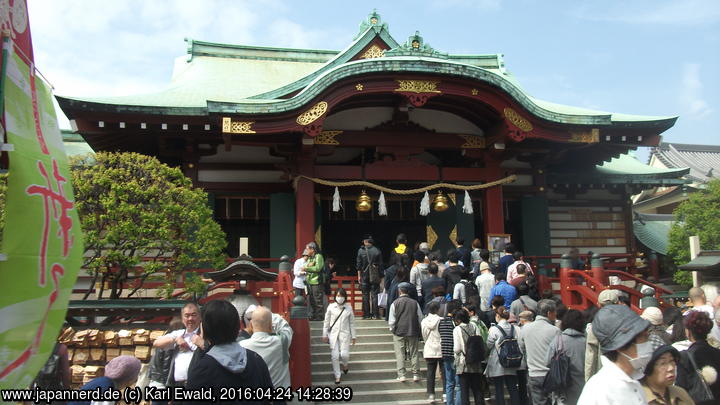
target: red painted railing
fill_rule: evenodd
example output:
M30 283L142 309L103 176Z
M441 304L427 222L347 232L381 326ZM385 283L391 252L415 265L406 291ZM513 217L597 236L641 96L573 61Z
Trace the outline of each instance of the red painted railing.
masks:
M332 279L337 283L337 287L331 288L331 294L328 298L330 303L334 296L337 288L343 288L346 290L348 297L348 301L353 309L356 316L360 316L363 314L362 309L362 295L356 293L361 291L357 276L337 276ZM358 309L358 302L360 305L360 309Z
M578 270L566 268L561 268L559 272L560 278L553 278L539 275L539 286L544 290L553 282L560 282L560 295L564 304L570 308L582 310L586 309L593 305L597 305L598 294L605 289L614 289L625 292L629 296L632 309L640 313L640 299L644 296L637 286L646 285L654 288L656 297L662 306L666 305L660 297L666 294L672 294L670 290L635 276L627 272L618 270L606 270L604 266L586 270ZM636 284L635 288L629 287L623 284L615 285L609 285L608 276L617 276L621 282L633 280Z

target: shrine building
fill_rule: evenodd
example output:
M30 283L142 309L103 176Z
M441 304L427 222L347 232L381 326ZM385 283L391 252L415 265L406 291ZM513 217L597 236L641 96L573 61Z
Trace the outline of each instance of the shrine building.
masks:
M131 151L151 155L172 166L179 166L192 181L210 194L216 218L228 235L228 255L238 256L240 238L249 237L249 254L257 258L296 254L313 239L343 267L354 266L354 256L364 234L372 234L380 248L388 254L398 233L405 232L410 242L429 241L434 249L445 252L459 235L469 244L475 236L485 241L507 235L529 255L563 254L571 247L603 254L635 252L630 196L645 189L683 185L687 170L645 166L627 153L640 146L659 146L662 133L672 127L678 117L656 117L604 112L553 103L529 96L506 68L501 54L455 56L432 48L418 32L399 43L375 11L363 21L355 38L341 51L246 46L187 40L187 55L177 59L170 85L157 93L97 98L56 97L75 129L95 151ZM449 187L434 188L428 192L432 203L442 191L450 209L420 215L422 194L401 192L439 184L479 187L469 191L472 213L465 206L465 190ZM364 181L400 192L385 192L387 215L378 214L379 191L369 186L341 184ZM372 201L372 210L358 212L355 201L364 190ZM343 209L333 211L333 197L337 183Z

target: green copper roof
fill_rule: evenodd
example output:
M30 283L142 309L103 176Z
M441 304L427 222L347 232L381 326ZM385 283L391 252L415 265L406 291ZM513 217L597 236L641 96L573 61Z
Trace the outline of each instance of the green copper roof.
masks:
M67 157L85 155L94 152L91 147L87 144L80 134L67 130L61 130L64 145Z
M637 160L632 153L620 155L601 165L596 165L594 170L589 171L565 173L553 172L548 173L547 182L554 184L622 184L648 186L672 186L685 184L689 181L679 178L687 173L689 169L666 169L651 167Z
M633 221L633 228L634 234L639 241L648 248L660 254L667 255L667 253L669 242L669 232L673 222L672 217L670 214L668 220L649 220L647 219L642 221L638 220Z
M679 266L680 269L688 271L715 271L720 270L720 251L714 250L716 251L701 251L697 257L686 264Z
M597 166L597 171L602 174L609 175L621 175L644 176L658 178L677 178L687 174L689 168L678 168L668 169L649 166L641 162L632 154L623 154L601 165Z
M358 36L342 51L256 47L187 40L188 55L177 59L171 83L166 89L154 93L115 97L71 98L57 97L63 108L81 108L85 110L174 115L204 115L215 112L258 115L279 113L303 108L322 92L339 80L356 76L388 73L438 75L475 80L495 86L506 92L532 114L542 119L563 124L606 126L615 124L656 127L663 131L674 124L676 117L656 117L624 115L560 105L533 98L526 93L512 75L505 71L502 54L480 55L448 55L429 46L417 32L401 45L390 35L387 24L382 22L378 13L373 11L361 24ZM391 47L383 58L351 60L378 39ZM294 93L292 98L282 98Z

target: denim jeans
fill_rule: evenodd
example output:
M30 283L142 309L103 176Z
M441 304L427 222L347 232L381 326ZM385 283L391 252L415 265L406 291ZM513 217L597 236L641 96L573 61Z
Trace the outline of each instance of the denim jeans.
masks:
M455 405L456 401L455 400L456 383L457 381L454 364L454 357L443 357L443 364L445 372L445 385L446 405Z

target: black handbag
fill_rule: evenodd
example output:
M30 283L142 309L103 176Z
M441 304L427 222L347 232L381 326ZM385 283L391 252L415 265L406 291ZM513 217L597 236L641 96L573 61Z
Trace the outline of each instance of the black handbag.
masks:
M549 370L543 382L543 389L545 393L558 392L563 392L570 384L570 374L569 370L570 366L570 358L565 353L562 340L562 335L558 335L558 339L557 350L555 354L552 358L549 366Z

